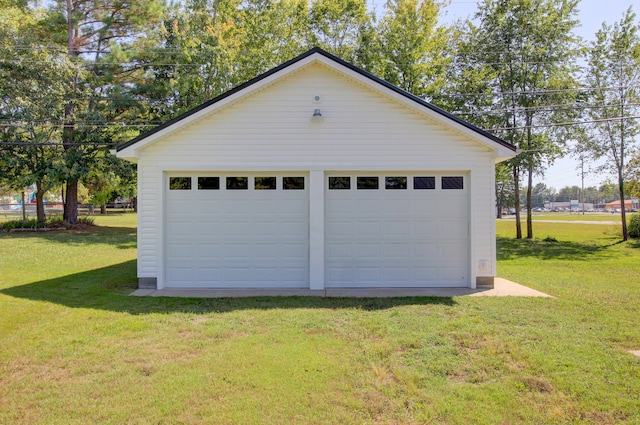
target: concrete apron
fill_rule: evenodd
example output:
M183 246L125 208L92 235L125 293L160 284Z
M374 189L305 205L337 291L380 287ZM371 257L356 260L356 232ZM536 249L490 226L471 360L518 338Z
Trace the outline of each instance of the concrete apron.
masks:
M500 278L495 278L494 288L480 288L474 289L464 288L332 288L321 290L297 289L199 289L195 288L189 289L164 289L160 290L148 289L138 289L130 294L134 296L213 298L269 296L302 296L335 297L376 298L401 297L444 297L467 296L499 296L542 297L551 297L551 296L516 283Z

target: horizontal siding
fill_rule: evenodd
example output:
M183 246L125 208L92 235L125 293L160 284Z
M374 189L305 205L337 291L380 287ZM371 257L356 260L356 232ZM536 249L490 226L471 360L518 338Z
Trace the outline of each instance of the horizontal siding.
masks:
M472 227L474 230L474 235L472 251L472 271L474 268L477 276L495 276L495 205L492 181L493 175L491 169L494 163L487 159L487 167L479 167L474 170L472 181L473 188L471 218L474 222ZM480 260L487 260L487 269L481 271L479 263Z
M153 164L146 161L138 166L139 175L138 221L138 277L159 277L158 265L161 243L159 237L160 233L157 229L162 229L162 224L160 218L160 214L162 206L162 199L161 194L162 186L161 175Z
M487 149L438 123L430 120L391 99L372 91L329 70L317 63L215 113L144 149L144 159L163 161L201 161L204 156L219 163L228 162L264 163L268 161L282 161L294 164L313 162L317 164L346 163L369 165L373 162L383 164L404 163L409 159L438 164L445 160L473 163L479 154L488 153ZM315 108L321 109L325 121L320 123L310 122ZM312 102L315 95L321 96L321 103Z

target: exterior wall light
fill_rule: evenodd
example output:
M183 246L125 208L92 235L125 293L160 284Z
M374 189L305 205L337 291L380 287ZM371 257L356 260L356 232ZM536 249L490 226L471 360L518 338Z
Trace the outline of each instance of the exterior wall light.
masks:
M312 118L311 116L311 121L314 122L320 122L324 121L324 119L319 108L316 108L314 111Z

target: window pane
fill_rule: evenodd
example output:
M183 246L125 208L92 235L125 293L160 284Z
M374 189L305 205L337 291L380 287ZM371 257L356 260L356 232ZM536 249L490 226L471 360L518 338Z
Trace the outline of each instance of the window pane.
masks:
M378 189L378 177L357 177L357 188L358 190L369 189Z
M442 177L442 189L463 189L463 177L461 176L457 176L453 177Z
M198 190L219 190L219 177L198 177Z
M283 189L286 190L304 190L304 177L283 177Z
M254 182L255 191L256 190L276 190L276 177L255 177Z
M169 188L171 190L191 190L191 177L170 177Z
M248 177L227 177L226 180L226 189L229 190L247 190L248 188Z
M407 177L385 177L385 188L388 189L407 189Z
M435 177L414 177L414 189L418 190L427 189L435 189Z
M329 177L329 189L332 190L339 190L350 189L350 184L351 178L349 177Z

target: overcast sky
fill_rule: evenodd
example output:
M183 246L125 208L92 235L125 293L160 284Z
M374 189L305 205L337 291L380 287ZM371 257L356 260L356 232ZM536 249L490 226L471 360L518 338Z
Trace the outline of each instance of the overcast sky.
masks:
M593 40L595 33L601 26L604 21L610 24L620 19L624 13L636 0L580 0L578 19L582 22L576 33L587 40ZM578 161L572 158L564 158L559 160L550 168L546 172L544 177L536 177L534 183L542 182L551 187L558 189L566 186L581 185L581 180ZM448 22L453 21L473 15L477 9L477 1L460 1L454 0L446 7L442 22ZM607 180L607 176L598 175L595 173L585 173L585 187L599 185ZM376 11L380 15L383 11L386 0L367 0L369 8ZM634 6L634 12L640 12L640 6ZM615 181L611 176L610 181ZM586 172L588 167L584 166Z

